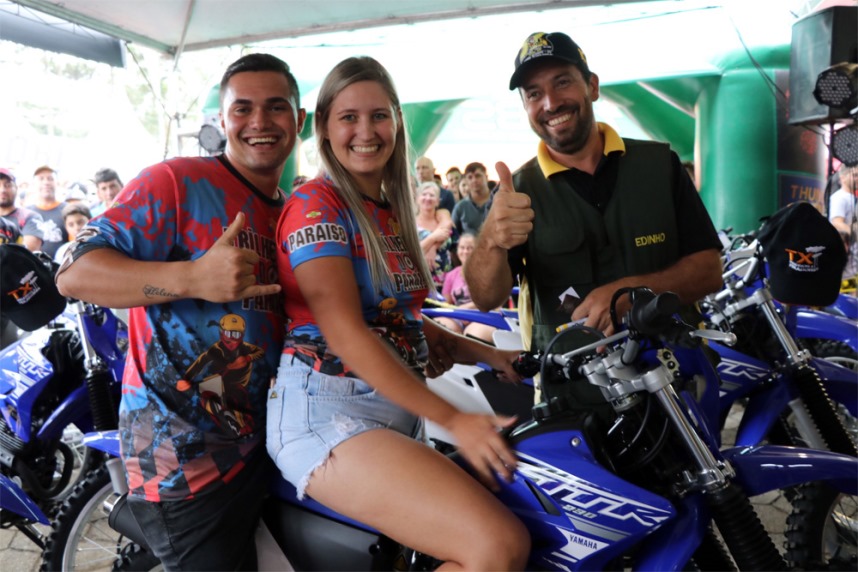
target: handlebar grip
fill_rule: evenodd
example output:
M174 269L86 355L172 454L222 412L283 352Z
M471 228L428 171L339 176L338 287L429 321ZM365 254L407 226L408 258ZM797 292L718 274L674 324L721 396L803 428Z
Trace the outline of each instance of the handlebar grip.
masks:
M634 298L630 316L630 323L631 327L647 335L655 335L661 332L669 325L671 316L681 308L679 298L674 292L665 292L655 296L651 291L638 290Z
M516 360L512 364L513 369L524 378L532 378L540 371L541 361L538 355L528 352L521 352Z

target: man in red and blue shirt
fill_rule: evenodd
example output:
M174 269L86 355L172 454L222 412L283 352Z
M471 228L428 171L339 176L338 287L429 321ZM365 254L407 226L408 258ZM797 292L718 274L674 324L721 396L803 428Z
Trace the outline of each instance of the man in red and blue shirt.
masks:
M81 232L57 279L62 293L113 308L128 307L130 347L124 375L120 419L121 447L129 485L129 505L154 553L168 570L223 570L254 569L253 537L266 488L269 462L263 443L267 388L276 371L283 340L284 317L277 279L275 229L286 196L278 186L284 165L304 124L305 112L300 108L298 86L286 63L266 54L249 54L230 65L221 82L221 121L228 139L223 156L173 159L145 169L119 193L112 206Z

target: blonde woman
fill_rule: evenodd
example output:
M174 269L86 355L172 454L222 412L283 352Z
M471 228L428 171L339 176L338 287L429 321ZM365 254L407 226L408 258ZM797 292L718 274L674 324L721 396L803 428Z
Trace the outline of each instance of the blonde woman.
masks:
M452 238L453 224L450 212L445 209L439 208L440 200L440 189L436 183L430 182L424 182L418 186L416 194L417 207L416 222L421 251L430 269L436 288L440 289L445 275L452 267L450 252L453 243Z
M497 430L510 425L513 419L461 412L429 390L419 370L436 375L450 366L449 361L484 361L513 378L510 354L450 332L419 314L432 280L419 245L409 183L406 136L400 104L390 76L376 60L364 57L345 59L330 72L320 89L313 124L325 174L301 187L290 198L279 221L277 233L278 265L289 324L277 379L269 395L267 448L285 478L295 485L300 496L307 495L341 513L368 524L401 543L444 561L441 570L507 570L524 568L529 550L527 528L485 488L497 488L497 478L510 479L517 459ZM425 416L454 434L461 453L485 487L444 456L415 438Z

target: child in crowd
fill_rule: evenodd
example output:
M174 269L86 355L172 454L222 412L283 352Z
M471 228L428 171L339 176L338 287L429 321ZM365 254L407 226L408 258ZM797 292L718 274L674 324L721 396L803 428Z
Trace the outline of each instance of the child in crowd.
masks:
M83 201L76 201L66 204L61 213L64 226L69 237L69 241L60 246L55 255L54 259L57 263L61 263L65 253L73 242L80 231L89 221L92 217L89 207Z
M473 233L465 232L459 239L456 252L461 263L446 274L443 283L442 294L446 302L462 308L471 308L476 309L476 305L472 302L469 290L463 275L464 266L474 249L476 238ZM456 333L463 333L467 336L471 336L488 342L492 342L492 335L495 330L494 327L475 322L466 322L441 317L436 320Z

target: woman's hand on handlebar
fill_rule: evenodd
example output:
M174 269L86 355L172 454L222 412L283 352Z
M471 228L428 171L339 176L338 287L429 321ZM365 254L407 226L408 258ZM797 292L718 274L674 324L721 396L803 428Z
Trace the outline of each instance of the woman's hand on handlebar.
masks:
M522 377L515 368L515 363L519 360L521 353L519 350L501 350L494 347L489 354L489 361L486 362L499 377L503 381L516 383L521 381Z

